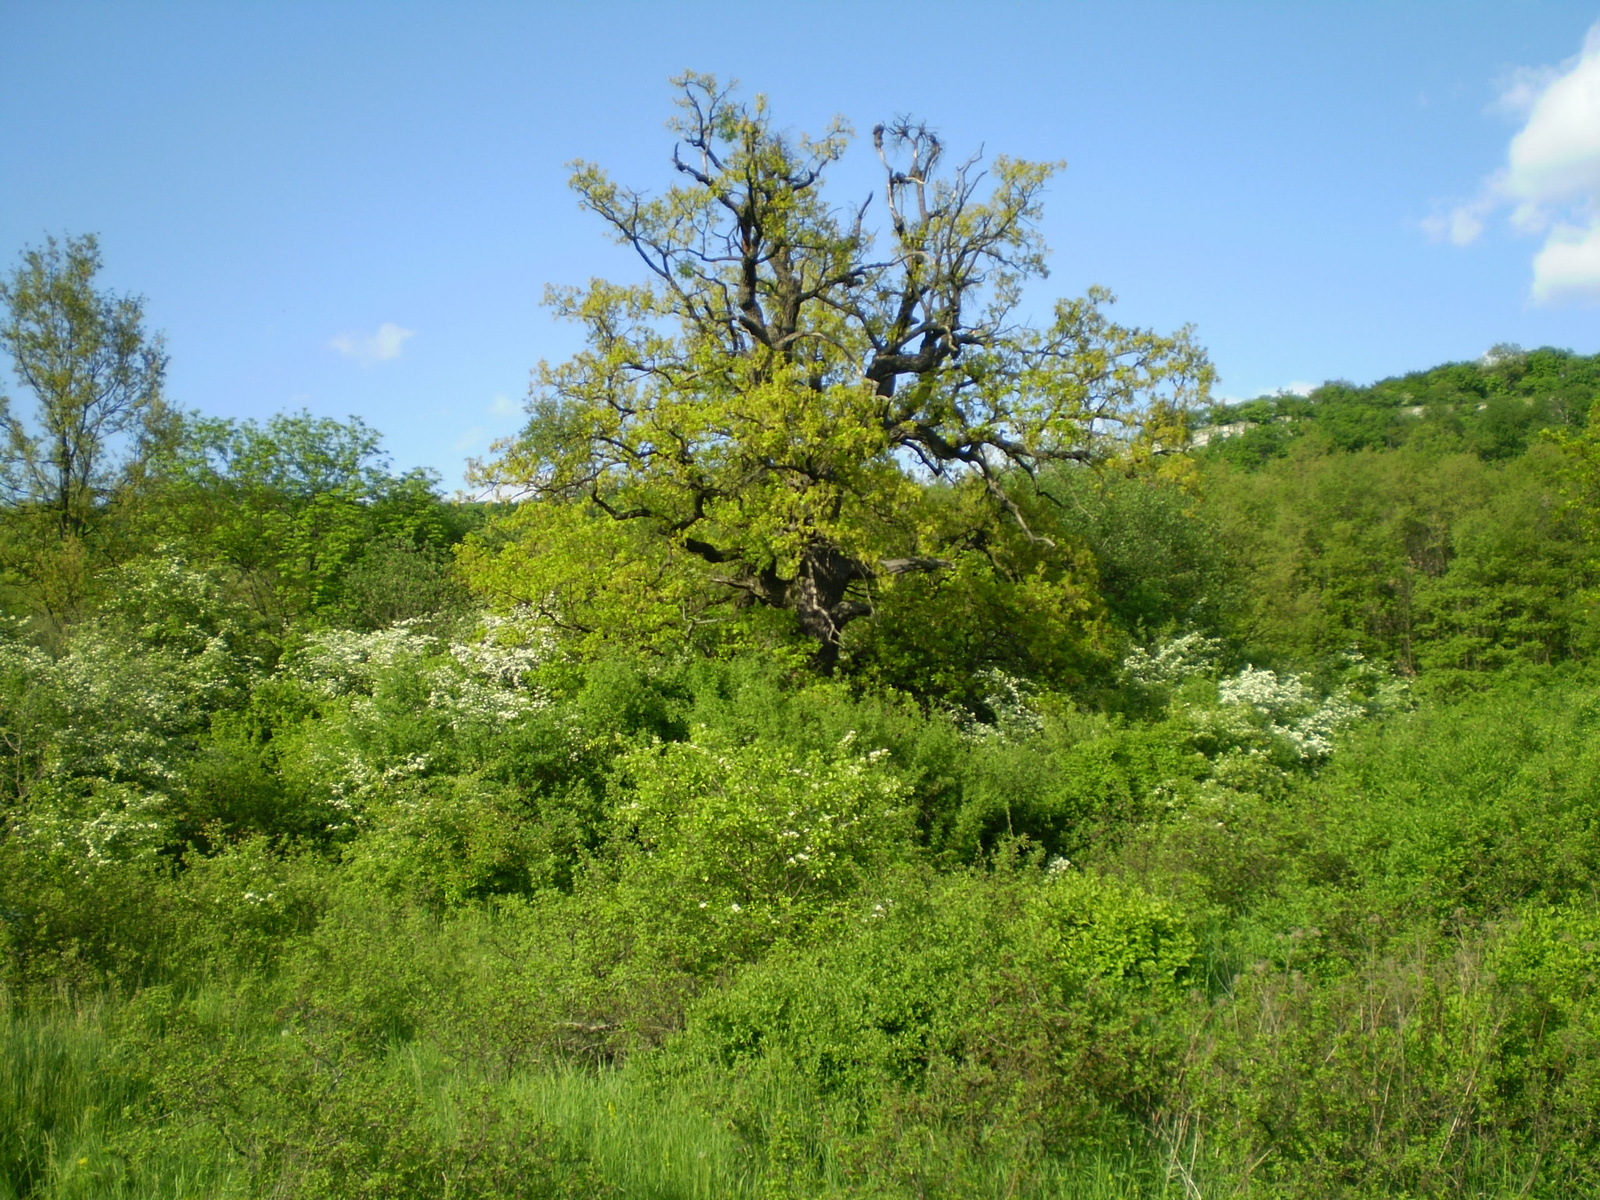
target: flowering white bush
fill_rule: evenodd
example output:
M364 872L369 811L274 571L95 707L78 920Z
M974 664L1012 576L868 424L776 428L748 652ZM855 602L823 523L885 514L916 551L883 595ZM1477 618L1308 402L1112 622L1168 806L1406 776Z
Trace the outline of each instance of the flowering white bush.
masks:
M522 619L485 615L479 619L477 638L450 642L422 631L415 622L403 622L377 632L330 631L313 636L287 666L287 672L326 697L351 696L359 709L362 698L371 697L386 675L401 671L426 684L426 706L449 713L453 729L472 721L506 722L547 705L549 699L527 679L549 656L554 645L547 631Z
M1246 705L1270 717L1280 717L1304 711L1310 702L1310 694L1297 675L1278 676L1274 671L1247 666L1234 677L1220 681L1218 687L1218 700L1225 705Z
M953 716L962 735L976 741L1018 741L1043 732L1044 722L1027 682L1000 669L991 667L983 670L978 676L985 684L984 705L992 715L992 722L983 722L966 709L957 709Z
M172 834L172 797L184 765L215 714L241 702L259 664L247 651L241 615L227 600L219 581L174 557L135 563L123 569L114 593L97 618L73 631L61 655L51 656L30 642L24 622L7 622L0 629L0 734L11 768L5 772L12 800L41 799L27 809L25 832L92 865L153 855Z
M1298 675L1277 673L1249 665L1232 678L1220 681L1217 696L1222 705L1247 711L1263 724L1266 734L1292 749L1304 761L1321 760L1333 752L1335 735L1362 720L1403 706L1409 700L1404 683L1372 668L1358 653L1346 654L1345 678L1337 690L1326 696L1317 696Z
M205 728L211 715L243 696L240 664L223 636L211 638L197 654L132 647L104 629L91 629L74 639L69 652L50 665L48 684L58 695L61 719L55 730L54 773L117 780L140 780L155 786L171 784L192 746L192 738Z
M337 629L316 634L286 663L285 672L327 697L347 695L370 695L384 673L402 666L409 668L438 651L439 639L420 631L409 621L371 632Z
M67 869L80 878L87 878L91 872L113 865L154 862L162 850L170 844L173 827L168 797L127 785L99 782L74 794L45 786L34 803L11 817L7 833L41 858L64 858Z
M1146 686L1172 686L1195 677L1211 673L1215 668L1215 661L1221 649L1221 641L1195 633L1189 633L1163 642L1152 652L1142 647L1135 647L1124 659L1122 665L1124 675L1129 681Z
M476 640L450 643L449 652L468 671L479 677L496 680L505 687L520 688L529 674L553 655L556 643L549 629L526 613L505 616L489 613L480 618L480 635Z
M1273 760L1314 763L1333 753L1335 735L1363 719L1403 706L1408 700L1404 684L1353 652L1346 654L1339 687L1323 696L1299 675L1250 666L1217 681L1215 705L1205 703L1190 692L1175 712L1197 729L1221 740L1214 763L1217 781L1250 788L1269 776L1283 775ZM1142 687L1170 687L1215 673L1221 643L1197 633L1169 640L1152 650L1137 647L1123 662L1123 678Z
M1280 675L1272 671L1248 666L1233 677L1219 682L1218 699L1221 705L1248 719L1270 738L1291 749L1301 761L1323 760L1334 751L1334 736L1363 719L1394 706L1404 690L1387 688L1363 699L1356 684L1348 681L1330 695L1317 696L1297 674Z
M365 802L403 782L429 773L456 735L487 734L549 706L548 696L532 682L533 672L553 651L549 632L522 617L480 616L472 636L454 642L427 632L416 622L403 622L376 632L328 631L313 636L286 661L281 674L325 701L320 720L282 740L290 748L288 770L332 806L333 829L358 818Z

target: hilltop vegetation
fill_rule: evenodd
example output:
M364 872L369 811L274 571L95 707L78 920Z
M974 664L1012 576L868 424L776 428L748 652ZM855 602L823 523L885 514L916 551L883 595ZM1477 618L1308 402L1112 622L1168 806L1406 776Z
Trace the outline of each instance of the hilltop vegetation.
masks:
M1361 388L1329 383L1305 398L1278 395L1210 414L1212 437L1203 448L1207 500L1252 576L1249 622L1266 647L1314 656L1353 642L1405 673L1423 672L1437 684L1482 669L1583 657L1591 645L1589 586L1593 538L1587 408L1600 385L1595 360L1549 349L1527 352L1504 346L1479 363L1454 364Z
M1600 689L1593 674L1599 356L1514 349L1377 384L1205 409L1209 369L1190 342L1110 325L1100 297L1064 306L1050 345L1001 341L1007 322L961 318L987 281L892 276L853 300L859 338L821 314L830 349L787 360L730 310L607 290L561 300L597 330L587 359L547 371L527 429L484 474L538 494L518 504L446 502L427 473L394 473L369 427L290 413L259 425L170 410L159 391L165 360L135 301L95 291L96 245L86 238L30 252L6 285L4 338L35 411L4 414L13 449L0 546L0 1197L1548 1196L1600 1191ZM943 232L903 189L904 239L930 238L960 270L962 230L996 219L1025 247L1029 167L1012 163L997 202ZM747 139L719 160L803 182L756 110L739 108L707 128ZM852 286L866 247L794 196L782 211ZM732 194L695 176L651 227L676 237ZM900 387L848 390L845 353L903 368ZM639 220L623 192L581 167L585 202ZM102 436L62 442L66 414L116 410ZM1162 371L1105 368L1116 345Z

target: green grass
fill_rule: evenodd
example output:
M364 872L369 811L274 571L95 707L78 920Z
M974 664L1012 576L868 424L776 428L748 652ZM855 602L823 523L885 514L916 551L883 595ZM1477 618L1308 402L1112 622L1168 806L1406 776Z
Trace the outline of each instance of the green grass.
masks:
M133 1167L115 1148L116 1136L141 1098L136 1080L118 1067L118 1048L106 1031L101 1004L66 1000L24 1008L0 991L0 1198L7 1200L112 1197L140 1200L147 1198L219 1197L249 1194L238 1168L213 1153L175 1139L164 1153L158 1143Z
M717 1120L693 1101L699 1087L673 1088L645 1081L625 1069L599 1072L552 1071L520 1076L509 1086L537 1113L589 1151L604 1176L618 1184L625 1196L642 1200L761 1200L779 1194L828 1196L853 1194L846 1170L826 1137L816 1137L810 1097L775 1085L761 1095L769 1152L755 1155L723 1120ZM1131 1150L1119 1155L1109 1146L1071 1160L1028 1164L1028 1171L1001 1154L958 1164L940 1179L937 1194L976 1198L1036 1197L1040 1200L1155 1200L1184 1194L1175 1180L1170 1186L1154 1158ZM784 1132L801 1134L785 1145Z
M7 1200L88 1200L92 1197L144 1200L260 1195L264 1183L238 1149L229 1149L202 1117L161 1130L139 1128L146 1097L136 1064L113 1036L108 1005L66 999L24 1006L0 993L0 1198ZM832 1148L808 1115L809 1098L776 1086L756 1098L767 1149L760 1151L700 1103L701 1087L669 1085L628 1069L557 1069L528 1071L491 1086L492 1104L520 1119L537 1120L560 1132L626 1200L759 1200L778 1195L823 1196L858 1194ZM1176 1180L1169 1185L1152 1156L1101 1151L1070 1161L1031 1162L1025 1172L1001 1155L953 1161L930 1147L932 1194L980 1198L1020 1197L1128 1200L1184 1195ZM460 1104L461 1092L483 1084L470 1069L453 1065L437 1048L423 1044L395 1048L386 1054L390 1066L409 1076L423 1102L422 1116L442 1140L467 1133L476 1111ZM199 1002L211 1008L219 997L205 996Z

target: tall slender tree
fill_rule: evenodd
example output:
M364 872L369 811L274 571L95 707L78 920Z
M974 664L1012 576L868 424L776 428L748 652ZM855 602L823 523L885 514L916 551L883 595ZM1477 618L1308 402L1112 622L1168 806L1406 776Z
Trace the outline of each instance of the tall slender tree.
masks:
M95 279L102 266L97 238L87 235L26 250L16 271L0 281L0 344L11 354L16 377L35 399L33 421L23 420L0 396L0 418L7 446L5 482L14 503L48 512L58 534L81 538L100 506L128 479L129 469L148 448L150 434L162 412L162 385L168 360L161 339L144 331L144 298L98 290Z

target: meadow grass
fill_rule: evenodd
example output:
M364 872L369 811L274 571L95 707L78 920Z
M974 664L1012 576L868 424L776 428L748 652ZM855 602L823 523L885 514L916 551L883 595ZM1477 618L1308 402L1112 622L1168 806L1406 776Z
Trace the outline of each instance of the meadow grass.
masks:
M48 1197L55 1200L171 1198L244 1196L250 1194L238 1167L212 1151L174 1137L165 1148L156 1143L133 1165L117 1150L115 1142L141 1098L137 1078L117 1066L119 1049L105 1027L103 1002L67 997L24 1005L0 990L0 1200Z
M202 1125L175 1124L162 1138L131 1127L144 1118L140 1078L111 1031L111 1002L63 997L24 1004L0 992L0 1200L137 1200L244 1197L276 1191ZM506 1112L547 1125L591 1158L600 1175L630 1200L760 1200L777 1195L810 1196L848 1195L855 1191L828 1143L805 1119L810 1097L775 1084L756 1098L770 1127L797 1132L789 1154L755 1152L726 1119L705 1110L697 1087L674 1087L626 1067L597 1069L554 1067L525 1071L491 1085L492 1104ZM936 1191L947 1195L1112 1200L1182 1197L1179 1182L1166 1180L1153 1156L1105 1148L1073 1159L1030 1163L1026 1172L1001 1155L956 1162L943 1173ZM455 1064L438 1048L422 1042L388 1050L389 1064L410 1076L423 1104L422 1115L441 1139L464 1133L478 1112L458 1102L462 1091L484 1083L468 1065ZM129 1133L137 1136L137 1161L129 1154ZM205 1008L220 1004L220 996L199 997Z

